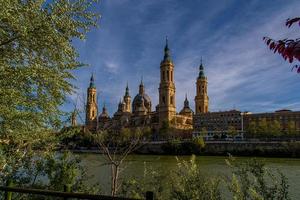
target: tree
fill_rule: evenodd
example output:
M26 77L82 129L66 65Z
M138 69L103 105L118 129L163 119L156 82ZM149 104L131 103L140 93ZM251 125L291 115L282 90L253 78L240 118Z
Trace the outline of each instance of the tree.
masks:
M234 126L230 126L229 125L227 134L233 137L237 135L238 133Z
M253 136L256 135L257 135L257 126L255 121L251 121L248 126L247 128L247 132L248 134Z
M269 122L269 126L268 127L269 131L268 131L271 136L277 136L281 135L281 125L279 121L278 120L274 120L271 122Z
M47 150L54 149L52 144L56 144L57 140L54 134L61 126L61 119L64 113L60 110L60 106L66 101L66 95L71 93L75 87L69 81L74 78L70 71L84 65L78 61L78 54L73 45L72 41L76 39L84 39L86 34L91 28L96 26L98 15L92 11L91 7L93 4L94 0L72 0L74 1L60 0L49 1L39 0L35 1L29 0L0 0L0 113L1 169L7 170L8 174L17 173L27 156L33 156L31 149L39 147L42 150Z
M86 33L91 27L96 26L97 14L90 11L93 0L61 1L52 1L51 2L41 0L35 1L26 0L22 1L13 0L9 1L1 0L0 17L0 95L1 137L16 136L18 133L18 138L23 139L24 134L28 135L32 135L34 131L48 130L49 127L58 128L62 113L59 108L66 100L66 94L70 94L74 87L69 81L74 78L70 71L83 65L77 60L78 54L73 46L72 41L77 38L84 39Z
M267 135L269 130L268 129L268 124L266 118L263 118L259 120L258 125L257 133L262 136L266 136Z
M107 161L106 165L110 165L111 169L111 195L116 196L121 186L120 179L120 173L123 167L124 162L128 155L138 148L140 145L144 135L144 130L141 128L131 129L125 128L120 131L110 131L112 132L104 131L99 132L94 136L94 140L98 145L100 149L104 155Z
M231 159L225 160L232 170L232 177L228 178L229 180L225 181L228 183L229 189L232 194L233 198L231 199L252 200L289 200L290 198L288 193L289 185L286 177L279 171L275 173L266 167L264 163L261 162L254 158L241 163L236 162L234 158L229 158Z
M159 130L159 134L162 140L163 137L165 139L169 137L170 129L171 129L170 127L170 123L166 120L165 119L162 123L162 125L160 129Z
M288 135L295 135L297 132L295 121L289 121L287 125L286 132Z
M291 63L295 60L296 60L300 61L300 38L293 39L289 39L275 40L268 37L264 37L263 39L272 51L279 54L286 60ZM287 19L287 20L285 25L289 28L290 27L294 24L297 23L300 25L300 17L295 17L297 18ZM296 68L297 69L297 73L300 73L300 67L299 65L295 65L292 69Z
M203 137L208 135L208 132L206 128L204 127L203 127L200 132L200 136L202 136Z

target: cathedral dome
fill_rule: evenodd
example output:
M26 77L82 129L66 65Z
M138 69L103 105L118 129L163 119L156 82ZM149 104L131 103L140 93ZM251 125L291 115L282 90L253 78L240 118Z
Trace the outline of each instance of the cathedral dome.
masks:
M189 102L187 98L187 94L184 102L184 106L182 110L180 112L181 115L192 116L193 115L193 111L189 106Z
M144 90L144 86L142 82L141 83L139 87L139 93L135 96L133 101L132 104L133 113L142 111L151 112L151 101L150 97L146 94Z
M105 106L104 104L102 112L99 116L99 120L105 118L110 118Z

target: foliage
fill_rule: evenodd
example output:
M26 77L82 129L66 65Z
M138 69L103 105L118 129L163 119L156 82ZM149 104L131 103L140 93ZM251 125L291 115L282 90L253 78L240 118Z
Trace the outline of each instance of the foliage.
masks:
M49 181L50 188L54 190L60 190L65 185L70 185L73 191L93 193L100 192L98 184L93 187L86 187L87 180L92 177L87 175L85 168L81 165L81 161L78 156L74 155L69 152L65 152L61 154L50 154L46 157L44 171L45 169L45 175L48 177Z
M0 115L0 157L1 179L18 176L22 167L35 158L43 157L42 152L48 153L55 149L58 141L55 134L61 126L61 119L64 114L59 108L66 101L66 95L71 93L74 87L69 81L74 78L70 71L83 65L78 60L78 54L71 41L77 39L84 39L86 34L91 28L96 26L98 15L91 10L94 0L76 0L72 1L62 0L49 1L41 0L34 1L28 0L12 0L8 1L4 0L0 0ZM35 151L37 148L39 152Z
M168 135L170 128L169 122L166 120L165 119L162 123L162 124L159 130L159 134L161 138L165 138L169 136Z
M1 184L4 186L7 180L12 180L14 185L18 187L28 188L36 188L53 190L58 191L62 191L65 185L70 185L73 192L78 192L99 193L100 189L98 185L91 186L86 186L87 180L90 178L87 174L85 169L81 166L79 157L75 156L69 152L59 153L54 153L54 152L45 154L42 151L39 155L31 153L23 159L22 165L15 170L5 174L1 174L0 179ZM23 195L15 193L13 194L20 199L27 199L30 197L30 199L35 199L34 195Z
M208 132L206 128L204 127L203 127L200 132L200 136L202 136L203 137L208 135Z
M266 168L264 164L256 159L252 159L248 161L241 163L234 162L233 158L227 159L227 164L232 168L233 172L231 180L229 180L229 188L233 196L233 199L242 200L277 200L290 199L288 194L288 190L289 186L287 182L287 178L281 173L278 170L277 173L273 173L268 169Z
M278 120L268 121L267 122L266 118L262 118L256 123L255 121L251 121L248 126L247 128L247 132L249 135L249 136L268 137L275 137L282 136L284 133L282 129L282 127L279 121Z
M277 41L268 37L264 37L263 39L265 42L274 53L277 53L281 55L284 59L289 61L291 63L295 60L296 60L300 61L300 38L294 39L288 39L288 38L280 40ZM290 27L295 23L298 23L300 26L300 18L298 17L290 19L289 20L288 18L285 25L289 28ZM296 68L298 73L300 73L300 69L299 65L296 65L292 68Z
M257 135L257 126L255 122L253 121L251 121L248 126L247 129L247 133L250 135Z
M147 191L154 191L155 193L155 199L159 200L161 199L165 199L164 197L168 195L165 180L167 180L167 174L159 173L150 167L148 167L146 161L144 164L144 169L143 176L139 178L135 177L130 177L132 178L127 179L123 182L121 190L121 194L122 196L126 196L132 198L142 199L146 197L143 195L145 195Z
M176 155L184 153L182 151L182 145L181 140L173 138L175 139L171 139L166 142L168 143L163 143L162 145L162 149L166 154L175 155Z
M228 135L232 136L232 137L237 135L238 133L234 126L229 126L228 129Z
M177 159L177 167L172 171L167 174L169 175L159 173L152 169L149 170L145 164L144 176L140 179L131 178L123 185L122 194L129 197L143 198L146 191L155 191L155 199L172 199L176 200L193 199L208 199L210 200L221 199L221 194L219 188L219 184L222 179L216 178L212 178L205 175L200 171L199 166L196 164L195 157L193 155L189 161L181 161Z
M263 118L259 120L258 125L258 134L263 135L267 135L269 131L268 128L268 124L266 118Z
M200 167L196 162L195 156L192 156L189 161L182 161L177 159L177 165L175 169L171 171L167 175L163 173L159 173L146 165L144 165L145 170L142 179L131 178L126 181L122 187L122 195L133 198L143 198L147 190L148 191L155 191L155 199L170 199L177 200L200 199L211 200L222 199L229 194L234 200L275 200L277 199L286 200L290 199L288 192L288 185L286 177L281 172L274 173L266 168L264 164L256 159L252 159L242 162L237 162L234 158L230 157L226 162L232 171L231 177L206 175L202 172Z
M192 156L189 162L185 161L178 161L178 167L172 177L172 182L171 186L172 186L170 194L172 199L176 199L180 200L189 199L202 200L206 199L213 200L221 199L221 195L219 187L221 179L217 178L209 178L202 173L195 161L195 156Z
M94 142L98 145L100 149L103 153L107 162L106 164L111 166L111 195L114 196L117 194L121 186L120 176L120 172L122 171L123 164L128 155L134 151L139 147L144 136L144 128L128 129L126 128L119 131L112 131L110 132L106 131L102 131L93 136ZM149 131L146 128L145 131ZM145 133L148 134L148 132Z
M290 136L292 135L292 136L297 134L297 127L295 121L289 121L287 125L286 134Z
M193 138L193 142L196 147L201 150L201 149L205 148L205 142L203 138L204 137L198 136Z
M268 130L269 134L271 134L273 136L280 136L282 132L282 130L280 122L278 120L274 120L268 124L269 132Z
M73 46L72 41L77 38L84 39L86 33L91 27L96 26L97 15L90 10L93 0L61 1L46 1L42 0L34 1L25 0L23 1L13 0L11 1L1 0L0 15L0 107L0 133L2 138L6 138L13 137L15 141L29 139L33 141L40 137L35 136L37 132L42 133L50 128L59 128L62 113L59 109L66 99L66 94L72 92L73 86L69 80L74 78L70 71L83 65L77 60L78 54Z

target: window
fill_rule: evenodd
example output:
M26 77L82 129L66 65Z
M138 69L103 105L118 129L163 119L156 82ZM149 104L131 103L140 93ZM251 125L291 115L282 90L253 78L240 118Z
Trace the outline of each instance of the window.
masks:
M170 103L172 106L173 104L173 96L171 96Z
M168 82L170 79L169 74L169 70L167 70L167 78Z
M162 71L163 81L165 81L165 75L164 71Z
M164 105L165 103L165 96L162 96L162 101Z

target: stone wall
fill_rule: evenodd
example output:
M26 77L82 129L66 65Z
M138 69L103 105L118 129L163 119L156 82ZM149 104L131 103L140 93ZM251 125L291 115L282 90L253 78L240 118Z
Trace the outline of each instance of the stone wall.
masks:
M300 157L300 141L286 142L249 142L245 141L241 142L216 142L210 141L205 143L205 147L201 149L197 149L192 142L187 141L187 142L174 143L170 142L152 142L144 144L135 152L141 154L162 154L187 155L191 154L208 155L226 155L230 154L234 156L251 156L286 157Z

